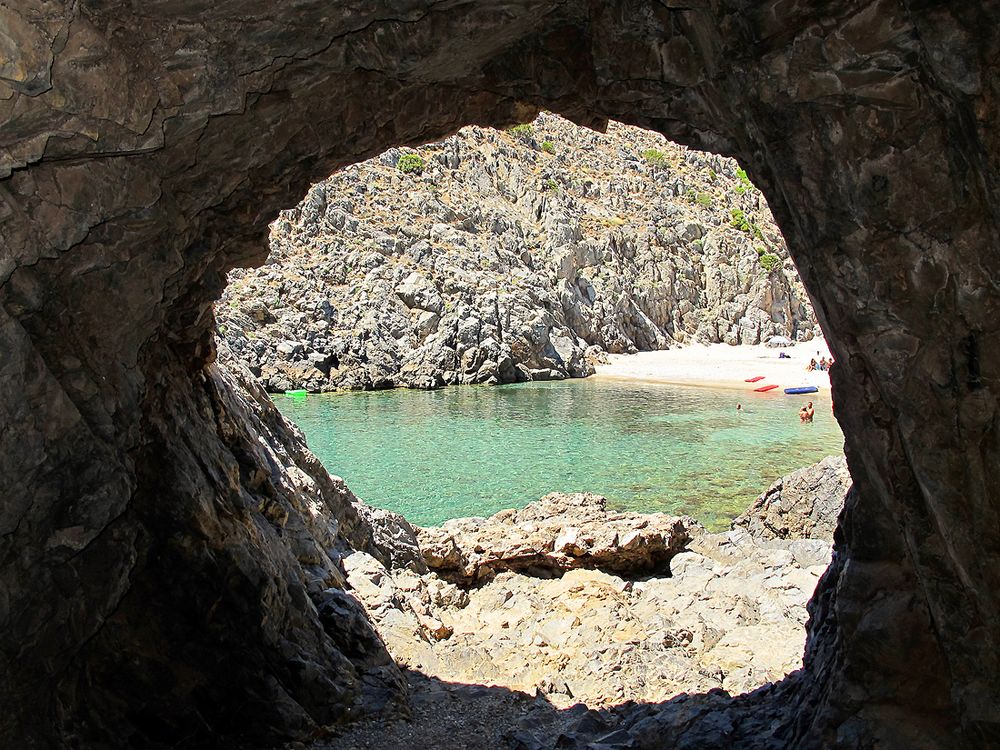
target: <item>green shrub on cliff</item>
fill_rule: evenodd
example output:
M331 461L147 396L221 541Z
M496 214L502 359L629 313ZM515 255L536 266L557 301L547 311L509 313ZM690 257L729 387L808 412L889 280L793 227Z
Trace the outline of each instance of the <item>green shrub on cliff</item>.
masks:
M769 273L776 269L781 265L781 261L780 257L772 253L765 253L759 256L759 262L762 268Z
M736 173L738 180L739 178L740 184L735 189L738 194L742 195L746 193L752 186L746 171L741 168L737 168Z
M531 138L534 132L531 124L526 123L513 126L506 131L516 137L526 140Z
M742 231L749 233L753 232L753 227L742 210L734 207L730 212L731 218L731 226Z
M417 154L413 153L402 154L398 160L396 166L399 171L410 174L421 174L425 167L425 160Z
M756 239L761 241L765 240L763 233L759 225L751 221L742 210L734 208L730 210L731 220L731 226L752 235Z
M667 162L666 156L662 151L655 149L646 149L641 154L643 159L652 166L657 167L665 166Z
M711 194L690 190L688 194L693 203L705 208L710 208L712 205L712 198Z
M543 152L554 155L555 153L555 147L553 142L549 140L546 140L541 143L540 147Z

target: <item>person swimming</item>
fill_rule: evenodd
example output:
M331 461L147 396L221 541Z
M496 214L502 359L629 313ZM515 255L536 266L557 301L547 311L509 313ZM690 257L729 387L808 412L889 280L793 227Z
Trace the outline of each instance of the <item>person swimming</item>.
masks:
M812 423L815 411L811 401L804 406L799 410L800 423Z

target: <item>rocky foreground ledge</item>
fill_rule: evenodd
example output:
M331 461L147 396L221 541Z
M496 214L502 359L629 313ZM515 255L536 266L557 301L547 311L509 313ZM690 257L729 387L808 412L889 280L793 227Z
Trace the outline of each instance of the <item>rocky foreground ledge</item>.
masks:
M410 721L353 725L326 747L349 748L397 747L487 748L653 748L661 739L655 722L676 722L677 695L724 691L730 694L749 692L775 682L801 666L809 598L830 560L833 525L815 519L835 519L851 483L843 457L828 459L779 480L725 533L710 533L689 517L614 512L600 495L552 494L520 510L505 510L489 518L457 519L437 528L412 528L398 515L375 510L376 540L390 566L361 551L342 560L350 592L361 602L396 662L407 671L414 690L414 713Z

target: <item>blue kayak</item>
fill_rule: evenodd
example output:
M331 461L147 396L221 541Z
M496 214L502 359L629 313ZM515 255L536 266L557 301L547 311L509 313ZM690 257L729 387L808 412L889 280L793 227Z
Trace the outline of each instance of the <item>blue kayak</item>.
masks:
M784 388L784 393L789 395L804 394L815 393L819 391L819 388L815 386L803 386L799 387Z

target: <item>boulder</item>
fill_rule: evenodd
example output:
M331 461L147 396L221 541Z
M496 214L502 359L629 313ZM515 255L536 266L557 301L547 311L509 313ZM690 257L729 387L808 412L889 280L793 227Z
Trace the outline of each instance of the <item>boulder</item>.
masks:
M371 530L372 539L371 543L385 565L397 569L407 569L418 573L425 572L427 568L421 555L414 527L410 525L402 515L385 509L375 508L355 499L354 506L360 517ZM343 480L338 477L332 477L335 483L339 483L346 490Z
M439 315L443 309L442 299L437 289L431 281L421 273L414 271L407 276L395 289L396 293L407 307L431 312Z
M467 583L490 578L500 571L517 571L551 578L574 568L600 569L622 575L637 575L661 568L690 541L693 533L701 528L693 519L662 514L638 514L608 510L606 497L587 493L553 493L519 510L504 510L486 519L468 518L447 521L440 527L418 527L416 531L423 558L430 569L447 579Z
M853 487L845 456L830 456L811 466L803 468L777 480L742 514L733 521L733 528L745 528L753 537L761 540L814 538L832 541L838 518L848 492Z

